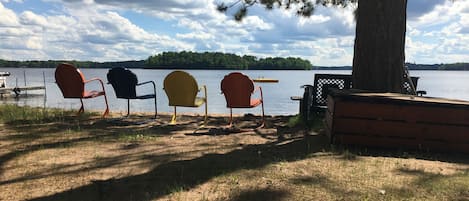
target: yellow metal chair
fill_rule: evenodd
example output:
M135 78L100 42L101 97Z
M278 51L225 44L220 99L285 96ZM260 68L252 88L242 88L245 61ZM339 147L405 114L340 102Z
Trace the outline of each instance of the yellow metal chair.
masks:
M174 106L174 113L172 117L171 124L176 124L176 106L189 107L198 107L205 103L205 115L204 122L203 126L205 126L207 121L207 92L205 84L200 89L197 83L193 76L183 71L173 71L165 77L163 85L164 85L164 89L169 101L169 106ZM204 90L204 97L197 97L198 92L202 89Z

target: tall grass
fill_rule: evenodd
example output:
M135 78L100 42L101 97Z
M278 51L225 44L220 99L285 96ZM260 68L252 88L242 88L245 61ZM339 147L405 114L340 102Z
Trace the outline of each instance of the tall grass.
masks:
M0 105L0 122L3 123L17 124L28 123L43 123L53 121L59 121L64 120L65 116L76 115L73 111L68 111L61 109L41 108L25 106L19 106L11 104ZM86 112L83 116L85 117L90 115Z

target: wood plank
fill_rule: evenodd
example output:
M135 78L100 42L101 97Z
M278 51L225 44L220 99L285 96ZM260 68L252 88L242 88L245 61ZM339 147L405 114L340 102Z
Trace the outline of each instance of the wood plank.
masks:
M419 142L426 141L442 141L458 143L463 143L461 142L469 143L469 127L459 126L446 126L431 124L416 124L404 122L398 122L374 120L360 119L336 118L334 120L334 131L341 133L365 135L373 135L385 137L393 137L414 139Z
M326 121L325 124L327 131L326 129L326 134L329 138L331 141L333 134L333 118L332 113L331 113L328 111L326 111L325 120Z
M330 95L328 95L327 100L327 110L331 112L332 115L334 110L335 105L335 101L333 97Z
M469 153L469 144L460 143L452 144L441 142L426 142L421 144L417 144L413 141L401 139L396 139L381 137L360 136L346 135L337 134L335 137L335 141L342 144L361 145L376 147L395 148L407 148L433 151L431 150L444 151L455 151L465 153Z
M429 97L416 96L403 94L393 93L376 93L356 92L347 92L347 90L343 90L336 93L332 95L336 97L342 99L358 101L363 102L377 102L397 104L405 104L428 105L446 105L452 107L469 107L469 101L443 98Z
M330 135L335 142L339 143L383 147L400 147L424 150L453 151L469 153L469 102L465 101L456 101L443 99L421 98L413 98L392 94L368 94L367 96L351 98L343 95L329 98L328 104L331 108L326 115L326 123L331 131Z
M43 86L25 86L23 87L12 87L4 88L0 88L0 93L13 92L16 90L24 91L31 90L41 90L46 88Z
M469 109L462 109L438 107L429 107L409 106L385 104L380 104L357 102L352 102L336 101L335 105L334 116L339 117L351 117L373 119L393 120L398 121L432 123L446 125L465 125L469 126Z
M416 140L422 136L422 132L418 128L414 126L408 127L408 123L398 122L381 121L375 120L357 119L353 119L336 118L334 121L334 130L338 133L343 133L352 135L356 134L361 135L375 135L385 137L403 137Z
M368 146L381 147L393 147L397 148L401 147L412 148L419 148L419 147L418 143L417 145L414 140L410 140L391 138L375 136L371 136L351 135L344 135L340 133L336 132L334 136L335 142L342 144L364 145Z

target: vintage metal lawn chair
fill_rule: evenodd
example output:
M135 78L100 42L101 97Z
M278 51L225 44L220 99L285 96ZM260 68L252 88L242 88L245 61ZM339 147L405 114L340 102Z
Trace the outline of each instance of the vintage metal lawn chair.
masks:
M128 69L120 67L116 67L109 70L107 74L107 79L109 84L111 84L113 88L117 98L127 99L127 116L131 115L130 114L130 99L154 99L155 111L154 117L157 118L157 102L156 89L156 85L154 81L148 81L139 83L136 75ZM153 84L153 93L142 95L137 95L137 86L141 86L147 84Z
M177 70L172 72L165 77L164 82L164 90L168 98L169 102L169 106L174 106L174 113L172 117L171 124L175 124L177 115L176 108L177 106L188 107L198 107L205 103L205 109L204 126L207 122L207 115L208 111L207 106L207 90L205 85L199 88L195 78L186 72ZM204 90L204 97L197 97L198 92L202 89Z
M55 78L56 82L62 93L64 98L76 98L80 99L81 106L78 112L80 114L84 112L83 99L96 98L94 97L104 96L104 99L106 107L103 117L109 114L109 108L106 94L105 90L104 85L101 79L97 78L92 78L87 81L81 71L71 64L63 63L58 65L55 71ZM101 86L101 90L90 90L92 91L85 90L85 84L86 84L92 81L98 81Z
M232 108L253 108L261 104L262 112L262 123L260 127L263 127L265 123L264 113L263 96L262 89L260 86L254 87L253 81L247 76L241 73L237 72L233 72L225 76L221 83L221 90L225 97L227 103L227 107L230 108L230 119L229 126L233 126ZM251 96L255 91L260 91L260 98L256 99L252 99Z

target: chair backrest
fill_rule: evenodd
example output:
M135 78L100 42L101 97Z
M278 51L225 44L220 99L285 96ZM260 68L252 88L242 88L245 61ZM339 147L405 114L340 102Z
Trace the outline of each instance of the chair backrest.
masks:
M341 74L315 74L314 83L312 94L312 98L313 106L316 106L323 107L327 106L327 97L331 88L338 89L351 89L352 87L352 77L351 75Z
M227 107L249 107L250 105L251 94L253 93L254 89L254 85L252 80L247 76L241 73L237 72L233 72L225 76L221 83L221 90L225 97L227 103Z
M170 106L194 106L196 96L198 92L198 86L196 81L193 76L192 76L186 72L182 71L173 71L165 77L163 85L164 85L164 90L168 97Z
M352 81L352 75L346 74L315 74L314 80L314 84L313 89L309 89L312 97L312 105L315 107L327 107L327 97L331 88L340 89L351 89L353 84ZM410 83L405 79L403 84L404 94L410 94L414 93ZM418 81L419 77L411 77L411 80L414 87L417 88Z
M110 69L107 74L107 77L108 81L112 86L115 92L117 98L120 98L131 99L136 97L136 85L138 84L138 80L136 75L134 73L127 69L120 67L117 67Z
M55 78L56 82L60 89L62 93L64 98L82 98L84 94L84 83L85 79L84 76L79 69L78 69L72 65L67 63L63 63L58 65L55 71Z

